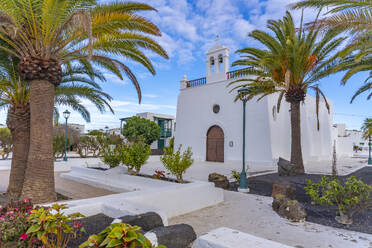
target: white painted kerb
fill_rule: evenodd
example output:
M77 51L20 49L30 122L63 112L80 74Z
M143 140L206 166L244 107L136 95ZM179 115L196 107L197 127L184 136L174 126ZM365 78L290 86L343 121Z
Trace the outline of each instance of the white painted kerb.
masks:
M265 239L245 233L235 230L224 227L222 227L211 231L206 234L199 237L193 244L192 248L293 248L293 247L285 245L269 240Z
M85 183L97 187L113 190L117 192L126 192L94 198L72 201L68 202L68 206L74 210L78 210L86 215L93 215L101 212L108 213L113 217L118 217L123 213L135 213L137 214L152 211L156 212L162 216L164 222L169 218L192 212L207 207L215 205L223 201L223 190L219 188L215 188L213 183L199 181L195 181L185 184L181 184L141 177L125 174L125 171L119 168L107 171L100 171L92 169L72 167L71 173L62 174L61 177L71 180Z

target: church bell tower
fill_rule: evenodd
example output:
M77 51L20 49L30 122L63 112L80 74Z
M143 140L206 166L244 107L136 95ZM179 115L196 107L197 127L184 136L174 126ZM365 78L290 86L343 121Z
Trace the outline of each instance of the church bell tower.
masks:
M222 81L227 80L227 73L229 69L229 49L225 46L219 44L219 38L217 35L216 40L216 44L207 52L206 59L206 83L208 84Z

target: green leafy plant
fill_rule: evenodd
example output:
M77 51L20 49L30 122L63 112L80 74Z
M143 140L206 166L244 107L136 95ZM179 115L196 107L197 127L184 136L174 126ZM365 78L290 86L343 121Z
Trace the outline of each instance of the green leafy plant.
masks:
M126 139L130 141L135 142L139 140L144 140L146 144L150 144L149 145L160 138L161 129L160 128L155 122L136 116L129 118L126 119L126 123L123 127L122 133Z
M188 147L181 155L181 150L182 146L181 144L175 153L173 147L169 147L164 149L164 154L160 159L166 169L172 174L176 176L178 182L182 183L184 182L183 177L183 175L186 171L193 163L191 147Z
M66 205L62 204L55 204L50 208L40 208L36 210L32 210L31 215L27 218L31 224L26 233L36 238L41 241L46 248L66 248L70 240L77 237L80 233L85 232L84 228L76 221L79 218L85 217L79 213L75 213L67 215L63 214L63 210L67 209Z
M7 159L9 155L12 150L12 136L10 130L7 128L0 128L0 143L1 149L2 149L0 153L3 160Z
M105 150L103 155L102 160L105 164L107 164L112 168L119 166L121 162L122 158L120 150L122 149L121 146L110 145L106 145L108 146L105 146Z
M53 153L55 158L62 158L64 154L65 148L65 137L61 135L58 135L53 137ZM69 138L67 138L67 147L69 147Z
M152 248L154 247L148 239L140 232L141 228L137 226L132 226L128 224L122 223L114 223L107 227L102 232L97 235L91 235L88 240L79 246L79 248L92 247L103 247L110 248L108 247L121 248ZM161 245L156 248L166 248L165 246Z
M41 247L41 241L26 234L26 232L31 225L31 223L27 220L33 210L33 206L30 200L26 199L21 201L11 201L6 205L0 208L0 248L34 248Z
M128 167L128 171L133 174L138 175L142 166L145 164L151 153L151 150L150 145L147 144L142 141L137 141L139 142L134 142L126 146L122 149L121 150L121 162Z
M365 209L372 207L371 195L370 194L372 190L372 186L364 183L363 181L359 180L352 176L346 179L344 185L340 183L338 179L336 178L331 179L323 175L319 183L314 183L310 180L308 180L308 185L309 186L305 187L306 192L311 198L313 202L323 205L331 206L336 205L339 211L339 216L336 217L336 219L339 223L346 224L351 224L353 215L356 214Z
M231 178L235 180L235 181L239 183L240 181L240 177L241 173L235 170L232 170L231 173Z

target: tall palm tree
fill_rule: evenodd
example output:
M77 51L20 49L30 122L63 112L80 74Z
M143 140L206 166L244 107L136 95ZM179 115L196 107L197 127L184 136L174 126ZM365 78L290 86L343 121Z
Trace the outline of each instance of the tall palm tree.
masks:
M146 67L151 73L156 74L151 62L141 50L149 50L167 58L166 52L152 39L148 35L161 36L160 31L154 24L137 14L140 11L155 10L146 4L131 2L117 2L100 4L93 0L60 0L56 1L38 0L1 0L0 5L0 39L6 42L12 49L0 45L3 50L20 59L19 68L19 73L22 78L30 83L30 109L31 113L30 146L24 184L22 194L22 198L31 198L36 202L50 202L56 200L54 181L52 145L53 112L55 87L60 84L62 76L62 65L70 67L76 63L85 64L89 61L110 70L121 78L126 74L136 87L140 98L140 88L136 78L129 68L119 60L125 59L137 62Z
M8 108L7 125L11 132L13 145L13 152L11 170L9 183L7 191L7 196L13 198L19 198L22 191L28 156L30 139L30 116L29 99L30 93L28 84L18 77L16 69L17 67L13 62L10 56L3 55L0 64L0 106L3 108ZM67 106L80 113L83 118L90 123L90 115L88 110L81 104L80 99L84 98L94 103L102 113L108 108L113 112L109 104L111 97L105 93L101 91L100 87L93 81L95 75L99 76L101 80L104 80L103 76L97 73L91 74L91 78L81 75L85 70L81 68L74 68L72 71L64 72L62 78L62 83L56 88L55 95L55 104L58 106Z
M236 73L239 74L251 75L250 79L241 79L230 83L235 86L232 90L245 86L249 88L248 100L257 99L257 102L269 94L278 94L277 112L280 108L280 104L283 98L290 104L291 126L291 162L293 166L293 174L300 174L304 173L301 144L300 103L304 101L307 93L310 90L315 91L316 101L317 125L319 130L319 122L318 115L320 98L323 98L326 107L329 112L329 106L326 97L316 83L320 79L330 75L332 71L329 65L337 58L337 54L332 54L340 45L344 39L341 37L337 38L338 32L327 32L323 35L315 27L309 31L303 30L302 21L299 28L296 28L291 14L287 12L285 17L281 20L269 20L267 26L271 33L255 30L248 35L263 45L263 49L250 47L236 51L241 54L241 59L234 62L233 65L247 67L246 69Z
M367 139L372 136L372 119L370 118L366 118L363 124L361 129L363 133L363 137L366 139Z
M307 7L321 9L326 9L325 17L317 21L316 24L321 28L327 30L336 29L341 31L348 32L351 36L350 43L341 54L345 59L333 70L342 71L347 71L342 80L342 84L345 84L354 74L364 71L372 71L372 1L370 0L317 0L303 0L291 6L294 8L302 8ZM356 93L353 97L352 100L367 88L364 84Z

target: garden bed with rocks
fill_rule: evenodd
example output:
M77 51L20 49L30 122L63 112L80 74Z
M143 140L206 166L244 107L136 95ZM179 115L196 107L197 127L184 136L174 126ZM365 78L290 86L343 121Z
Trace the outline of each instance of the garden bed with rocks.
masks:
M141 227L141 232L155 245L164 245L168 248L186 248L191 246L196 237L195 232L191 226L185 224L181 224L169 226L164 226L161 217L157 214L153 212L150 212L138 215L128 215L115 219L103 214L99 214L76 221L85 229L85 232L77 238L73 240L69 243L68 248L75 248L88 239L90 235L97 234L104 230L108 226L112 223L122 222L133 226L137 226Z
M307 180L311 180L313 182L319 182L323 175L310 174L291 176L279 176L277 172L270 174L248 178L248 186L250 190L249 194L256 194L266 196L272 196L273 183L280 181L286 181L293 185L296 189L295 195L295 199L299 201L305 207L307 214L306 221L339 228L372 234L372 209L362 211L361 213L353 217L353 224L345 225L339 223L335 220L338 210L336 206L332 207L328 207L319 205L314 205L311 203L311 199L306 193L304 187L307 187ZM365 183L371 185L372 183L372 167L365 167L347 176L339 176L340 182L344 182L348 177L353 176L357 179L361 180ZM238 186L236 182L232 182L230 185L229 190L233 191L237 191Z

